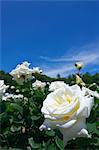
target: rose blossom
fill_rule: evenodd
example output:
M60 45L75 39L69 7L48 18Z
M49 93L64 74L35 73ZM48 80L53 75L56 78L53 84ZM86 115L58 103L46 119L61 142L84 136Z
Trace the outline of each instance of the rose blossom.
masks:
M59 129L63 135L63 138L64 146L66 145L68 141L76 137L90 137L90 135L88 133L86 126L86 118L88 118L90 114L92 107L94 103L94 99L92 95L93 95L92 91L90 95L90 92L86 89L88 88L85 88L81 90L79 86L77 85L69 86L65 84L65 86L59 86L61 87L57 89L50 93L44 101L43 104L41 111L44 115L45 119L44 123L40 126L40 130L47 129L55 128L59 128ZM87 91L87 95L86 93ZM98 95L99 97L99 94Z
M40 67L33 67L33 68L32 72L35 73L33 74L38 73L38 74L42 73L42 69L41 71Z
M46 85L47 84L38 80L36 80L32 85L32 86L35 90L39 89L40 90L44 90L44 89Z
M7 86L4 84L4 80L0 80L0 98L6 91L6 89L10 86Z
M32 69L29 68L30 63L29 63L25 61L26 62L24 62L21 64L17 65L15 69L10 72L10 73L13 77L13 78L17 83L22 84L24 83L22 82L26 82L28 80L32 79L33 75L32 77Z

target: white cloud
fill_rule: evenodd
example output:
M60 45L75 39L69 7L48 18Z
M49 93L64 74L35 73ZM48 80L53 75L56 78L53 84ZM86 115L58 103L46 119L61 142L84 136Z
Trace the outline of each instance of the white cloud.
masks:
M51 66L47 64L46 68L48 68L43 70L45 70L45 74L47 74L49 76L56 76L58 73L63 76L65 75L65 76L70 74L74 72L75 68L74 67L74 63L77 61L82 61L85 65L86 68L89 65L98 65L99 59L99 48L98 50L99 46L97 45L95 45L95 46L91 44L91 45L84 46L80 48L79 47L79 51L73 51L73 50L68 54L64 54L66 55L59 57L61 58L52 58L43 56L39 57L47 62L53 63L52 64ZM62 64L59 64L60 63Z
M59 58L52 58L41 56L39 57L42 59L46 61L53 62L71 62L82 61L86 64L90 63L94 63L97 62L98 57L99 59L99 54L94 52L95 51L91 52L86 52L88 51L84 52L83 54L83 52L73 55L75 56L70 56L69 58L66 56L67 57L63 56Z
M59 67L61 68L56 68L50 69L46 71L45 70L45 74L49 76L56 77L58 73L63 76L66 76L70 74L70 72L74 70L74 69L73 65L72 65L68 64L70 65L66 65Z

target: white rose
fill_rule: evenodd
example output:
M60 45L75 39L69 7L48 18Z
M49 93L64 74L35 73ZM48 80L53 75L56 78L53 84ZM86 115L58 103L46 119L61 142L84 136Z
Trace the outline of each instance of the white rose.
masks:
M6 101L13 98L14 95L9 93L5 93L5 95L3 95L2 100L5 101Z
M23 99L23 95L22 94L14 95L16 94L5 93L5 94L2 98L2 100L6 101L10 99Z
M53 91L60 88L65 86L66 84L65 85L64 81L55 81L51 83L49 87L49 91Z
M40 67L33 67L32 73L33 72L34 73L38 73L38 74L42 73L42 69L41 71Z
M54 128L58 127L63 135L63 138L64 146L66 145L68 141L76 137L90 137L86 128L86 118L88 118L90 114L91 109L94 103L94 98L90 96L90 94L85 95L86 91L84 88L84 91L80 89L81 88L77 85L71 86L65 85L65 86L58 89L53 92L50 93L44 101L43 104L41 111L44 115L45 119L44 123L40 126L40 130Z
M32 79L32 69L29 68L30 63L29 63L25 61L26 62L24 62L21 64L17 65L15 69L10 72L10 73L13 77L14 80L19 84L23 84L23 82L27 82L25 81Z
M15 89L15 86L12 86L9 88L14 89Z
M0 97L4 94L6 90L9 86L7 86L4 84L4 80L0 80Z
M19 93L21 91L18 89L17 88L16 93Z
M15 95L14 94L13 99L23 99L24 96L21 94L17 94L19 95Z
M32 85L32 86L35 90L39 89L40 90L44 90L44 89L46 85L47 84L38 80L36 80Z

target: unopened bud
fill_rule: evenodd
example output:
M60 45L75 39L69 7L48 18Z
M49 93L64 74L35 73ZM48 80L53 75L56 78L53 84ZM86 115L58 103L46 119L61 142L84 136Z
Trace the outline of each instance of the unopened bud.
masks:
M76 61L75 66L78 70L82 69L84 65L83 62L77 62Z
M22 133L25 133L26 131L25 127L22 127Z

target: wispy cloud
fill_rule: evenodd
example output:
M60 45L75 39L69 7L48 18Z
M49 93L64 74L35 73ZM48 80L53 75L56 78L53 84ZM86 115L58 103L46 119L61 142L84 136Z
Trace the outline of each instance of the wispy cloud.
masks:
M45 74L49 75L47 76L52 76L53 77L57 76L58 73L63 76L65 75L66 77L69 73L70 75L70 72L74 70L74 67L73 66L69 64L70 65L66 65L59 67L61 68L56 68L50 69L46 71L45 70Z
M98 45L96 46L95 44L95 46L91 44L91 45L84 46L80 48L79 47L79 51L73 51L73 50L69 53L64 55L59 58L55 57L56 58L52 58L44 56L40 56L40 58L46 61L46 65L48 61L49 62L53 64L54 64L54 68L52 64L52 67L49 66L51 65L47 65L47 69L45 69L45 74L49 75L50 76L56 76L58 73L62 75L62 76L66 75L65 76L69 74L74 72L75 68L74 67L74 63L78 61L82 61L85 65L87 68L89 64L92 65L98 65L99 59L99 48L98 50L99 46Z
M95 63L95 60L96 62L99 57L99 53L95 53L94 51L92 52L88 52L90 51L86 52L88 51L84 52L83 52L73 55L75 56L70 56L70 58L66 57L68 56L63 56L59 58L51 58L44 56L40 56L40 58L46 61L53 62L71 62L82 61L86 64L90 63L92 63L90 62Z

